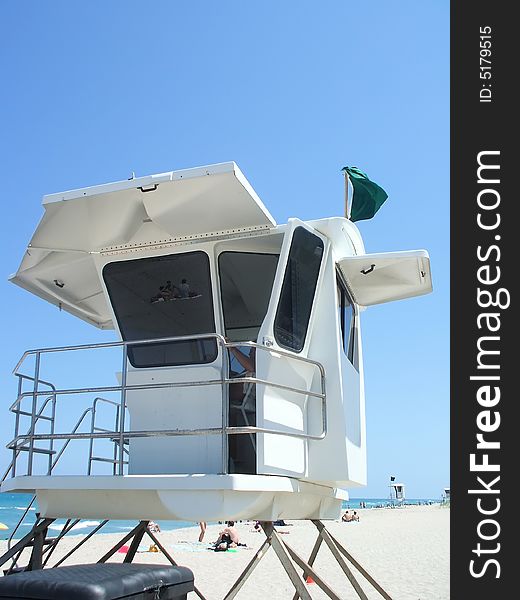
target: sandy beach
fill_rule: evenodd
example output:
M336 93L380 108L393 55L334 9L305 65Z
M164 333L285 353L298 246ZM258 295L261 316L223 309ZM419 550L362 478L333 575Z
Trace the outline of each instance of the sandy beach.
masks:
M424 506L409 506L397 509L389 508L358 510L360 521L347 523L336 521L326 521L327 529L374 578L394 600L444 600L449 598L449 509L435 505ZM199 526L157 533L161 543L179 564L190 568L194 573L196 586L207 600L222 599L265 539L264 534L255 531L251 522L238 522L237 527L241 541L247 545L234 551L214 552L209 548L223 526L216 524L209 524L203 543L198 542ZM293 598L294 590L289 579L273 552L270 548L238 595L237 599ZM359 598L326 546L322 544L315 565L316 570L342 599ZM287 526L276 527L282 538L304 559L308 559L317 535L317 530L310 522L286 521ZM64 564L95 562L123 536L114 534L97 534ZM52 555L49 565L55 564L82 536L72 536L63 540ZM133 562L162 563L168 562L161 553L140 551ZM381 599L380 595L353 569L369 600ZM314 582L305 584L313 599L327 598L326 594ZM152 541L145 537L140 545L142 550L148 549ZM125 554L118 552L110 561L122 561ZM0 542L0 552L4 552L7 542ZM193 592L188 597L193 600L198 597Z

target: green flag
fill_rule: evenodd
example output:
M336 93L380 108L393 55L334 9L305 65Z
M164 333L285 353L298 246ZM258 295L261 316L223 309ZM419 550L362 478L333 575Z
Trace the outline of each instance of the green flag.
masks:
M351 205L350 220L354 222L362 220L371 219L376 213L388 197L387 193L380 186L368 179L367 175L361 171L356 167L345 167L341 170L348 174L354 191Z

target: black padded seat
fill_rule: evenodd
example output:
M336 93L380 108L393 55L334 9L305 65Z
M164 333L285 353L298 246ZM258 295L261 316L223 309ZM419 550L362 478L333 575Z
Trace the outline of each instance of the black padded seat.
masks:
M21 572L0 578L0 600L117 600L121 599L144 600L185 600L188 593L194 590L194 577L192 571L185 567L175 567L170 565L128 564L103 563L78 565Z

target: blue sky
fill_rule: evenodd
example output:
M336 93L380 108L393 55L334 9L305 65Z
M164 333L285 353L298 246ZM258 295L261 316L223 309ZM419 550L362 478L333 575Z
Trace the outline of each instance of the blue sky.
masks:
M41 197L45 194L128 178L133 170L137 176L231 160L235 160L278 222L293 216L309 220L343 213L342 165L356 165L386 189L390 197L373 220L358 223L368 252L427 248L431 256L435 292L429 296L371 308L363 314L368 446L368 486L353 496L386 497L390 474L407 484L408 497L438 497L449 482L449 2L439 0L350 2L129 1L91 2L6 0L0 4L0 67L4 84L0 112L1 229L0 316L4 342L0 348L0 378L2 389L0 440L7 442L13 432L7 409L17 393L11 371L24 349L112 340L114 332L101 332L8 283L42 214ZM7 464L9 453L0 448L0 465Z

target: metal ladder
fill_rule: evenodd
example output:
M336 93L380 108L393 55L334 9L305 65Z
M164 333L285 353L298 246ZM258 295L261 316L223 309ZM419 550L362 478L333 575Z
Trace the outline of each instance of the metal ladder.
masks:
M56 389L53 384L42 380L36 380L28 375L18 374L18 395L16 401L11 405L9 410L15 414L15 436L17 436L20 428L20 417L31 417L31 424L26 435L31 435L35 433L36 426L41 421L48 421L50 428L50 434L54 433L56 408ZM51 473L53 461L52 458L56 453L53 444L53 440L50 440L48 448L35 448L32 439L29 442L25 441L13 449L13 457L2 479L3 482L11 471L15 477L16 459L21 452L29 452L29 459L32 463L32 454L35 453L48 455L48 474ZM35 395L33 399L32 413L22 409L21 404L25 397L22 392L23 380L33 381L35 390L36 390L40 384L50 387L50 395L44 399L39 410L37 411L37 398ZM50 404L51 406L51 412L50 416L43 413ZM32 464L27 466L30 473Z
M102 402L116 407L114 432L118 430L119 423L120 407L119 403L100 397L93 400L93 405L85 410L79 418L71 433L76 433L83 423L88 414L91 413L91 425L90 434L96 431L108 432L112 431L96 426L96 419L98 404ZM32 433L37 421L42 419L51 422L51 432L54 433L55 417L55 404L56 398L53 394L45 398L40 409L36 414L33 422L27 433L28 435ZM116 437L110 439L114 444L113 457L109 458L93 455L93 438L91 438L90 444L88 466L88 476L92 471L92 463L96 461L113 464L113 475L116 475L116 465L120 462L117 457L120 438ZM67 439L58 452L52 446L48 449L32 447L32 452L48 454L50 458L47 476L51 475L54 468L70 443L71 439ZM15 535L26 519L36 499L34 495L22 515L7 541L7 546L9 550ZM16 459L20 452L31 450L30 446L22 444L14 449L13 457L1 480L3 482L9 475L15 465ZM24 398L20 394L9 410L16 414L17 421L16 426L18 431L20 416L28 416L32 418L33 414L26 411L22 411L19 407L20 401ZM53 402L51 418L42 414L51 401ZM123 452L128 456L128 447L129 440L125 438ZM123 464L128 464L128 460L124 460ZM26 376L21 377L31 379Z

